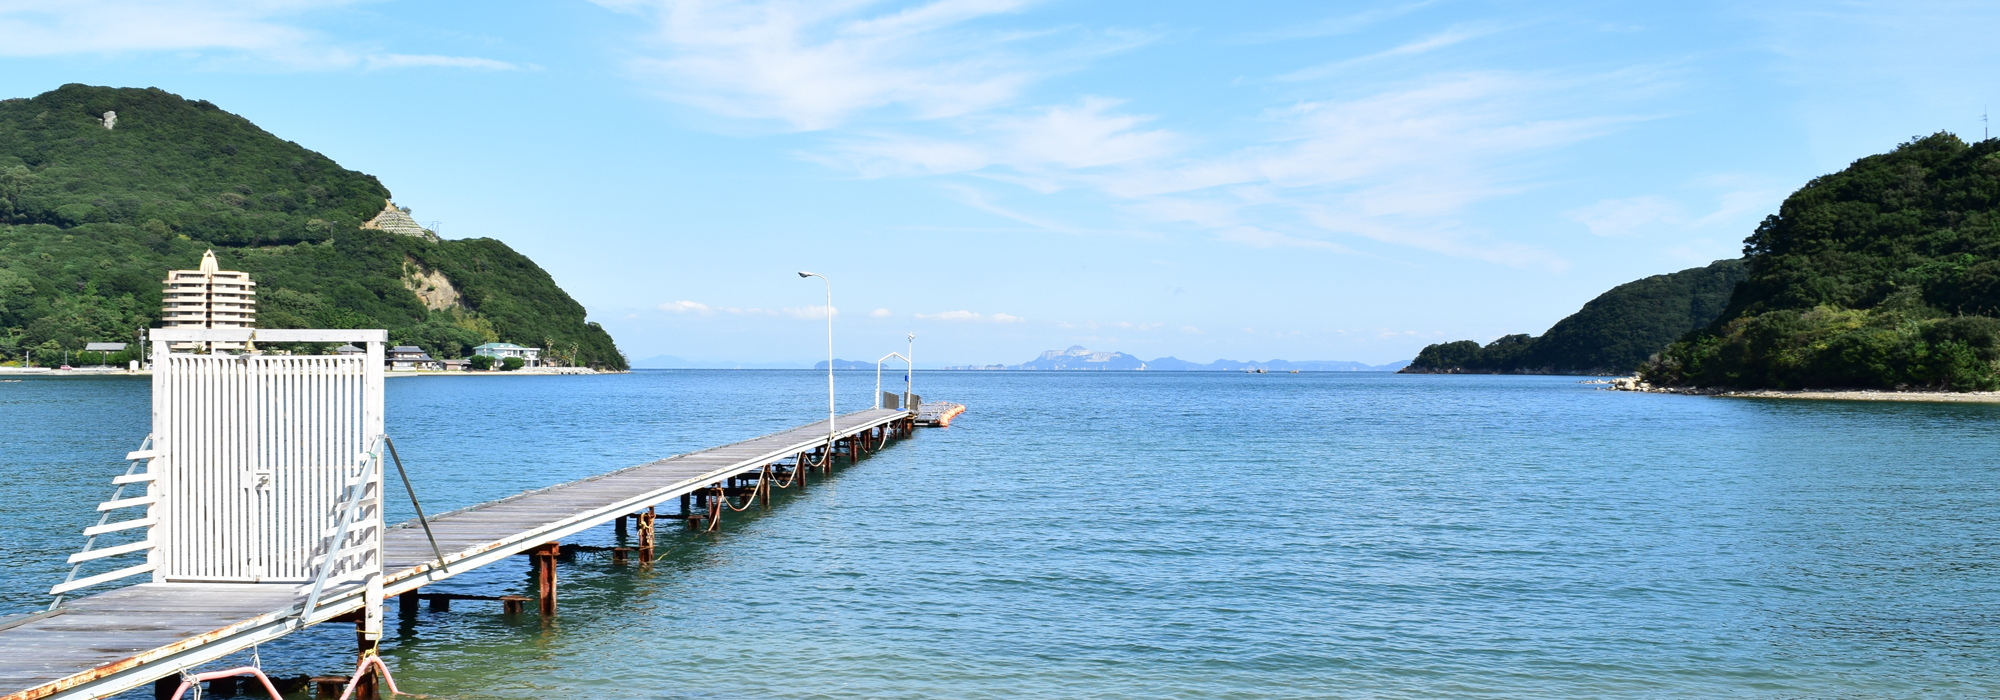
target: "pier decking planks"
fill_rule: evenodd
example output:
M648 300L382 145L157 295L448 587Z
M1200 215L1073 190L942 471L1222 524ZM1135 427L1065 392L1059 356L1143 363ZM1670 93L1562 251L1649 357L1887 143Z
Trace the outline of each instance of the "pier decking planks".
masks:
M607 523L632 511L669 500L825 443L827 432L825 420L776 433L603 474L432 517L429 526L447 559L449 572L435 570L436 557L422 528L411 522L390 528L383 538L385 588L391 596L527 550L542 543ZM201 651L210 659L248 646L249 641L231 647L230 641L255 633L259 642L273 637L275 619L301 604L303 596L293 584L147 584L129 586L68 601L62 614L34 620L0 631L0 690L7 700L64 696L55 684L82 674L108 675L107 666L130 663L134 656L167 657L168 648L215 647ZM835 423L842 438L909 417L907 410L872 409L840 416ZM164 664L155 669L127 671L122 674L139 680L101 689L114 693L180 670Z

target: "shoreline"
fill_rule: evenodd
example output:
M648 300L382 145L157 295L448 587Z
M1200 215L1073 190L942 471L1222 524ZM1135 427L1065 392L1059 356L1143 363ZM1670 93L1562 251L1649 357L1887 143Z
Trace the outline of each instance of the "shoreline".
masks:
M1724 398L1808 400L1895 402L1967 403L2000 403L2000 391L1985 392L1909 391L1866 389L1811 389L1781 390L1771 389L1724 391L1690 388L1656 387L1631 376L1607 380L1591 380L1582 383L1595 384L1607 384L1599 390L1708 396Z

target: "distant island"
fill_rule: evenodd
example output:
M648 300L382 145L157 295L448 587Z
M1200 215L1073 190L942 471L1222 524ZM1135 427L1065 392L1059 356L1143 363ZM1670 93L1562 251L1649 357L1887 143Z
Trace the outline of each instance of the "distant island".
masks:
M1248 370L1283 371L1395 371L1407 365L1408 361L1377 365L1346 361L1290 361L1278 359L1263 361L1219 360L1204 364L1181 360L1170 356L1149 361L1121 352L1092 351L1077 344L1065 350L1049 350L1033 360L1016 365L971 365L945 367L950 370L1075 371L1244 371ZM827 363L822 362L817 366L823 369Z

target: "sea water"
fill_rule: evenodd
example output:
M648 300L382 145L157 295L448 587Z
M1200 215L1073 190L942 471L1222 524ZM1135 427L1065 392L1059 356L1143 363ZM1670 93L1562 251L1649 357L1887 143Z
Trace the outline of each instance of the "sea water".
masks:
M1573 378L1346 374L919 372L917 393L970 406L950 429L927 429L802 490L782 491L770 511L730 515L717 535L663 527L660 563L647 571L588 554L562 566L558 618L506 620L492 603L468 601L403 619L392 606L383 652L405 690L440 698L655 697L739 698L1886 697L2000 695L2000 406L1725 399L1597 391ZM434 513L807 422L824 416L824 373L778 371L647 371L595 377L413 377L388 381L388 421L426 510ZM130 451L148 429L147 383L129 379L33 379L0 385L0 612L39 608ZM353 661L352 629L329 624L261 648L261 662L275 674L335 674ZM526 562L518 558L436 585L433 590L492 595L526 592ZM840 372L842 411L866 407L874 373ZM613 544L608 525L577 541Z

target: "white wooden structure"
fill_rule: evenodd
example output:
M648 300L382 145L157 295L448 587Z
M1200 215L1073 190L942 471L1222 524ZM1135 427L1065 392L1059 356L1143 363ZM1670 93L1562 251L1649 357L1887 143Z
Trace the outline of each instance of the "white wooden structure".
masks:
M149 572L154 583L237 583L289 585L309 595L300 621L310 617L324 587L358 582L379 587L383 533L382 477L384 330L153 329L152 434L129 458L135 465L113 482L119 490L97 509L106 515L90 530L84 551L69 559L76 567L68 580L50 590L59 597L71 591ZM173 353L170 348L255 343L361 343L365 353L321 356L276 356ZM144 553L145 562L78 579L75 574L86 562ZM144 528L143 539L95 550L97 536ZM112 522L112 513L141 507L144 516ZM145 495L125 498L126 487L144 483Z

